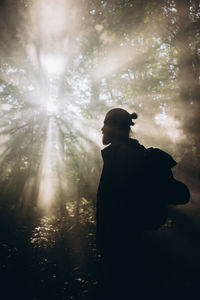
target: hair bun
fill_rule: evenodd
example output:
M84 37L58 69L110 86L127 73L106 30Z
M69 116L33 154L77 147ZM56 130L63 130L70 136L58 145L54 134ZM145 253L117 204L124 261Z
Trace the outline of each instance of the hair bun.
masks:
M131 119L137 119L138 117L139 116L135 113L132 113L131 115L130 113Z

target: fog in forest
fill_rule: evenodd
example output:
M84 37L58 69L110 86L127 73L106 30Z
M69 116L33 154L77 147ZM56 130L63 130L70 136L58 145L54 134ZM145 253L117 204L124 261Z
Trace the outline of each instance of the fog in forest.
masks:
M101 150L103 147L101 130L106 112L112 108L119 107L126 109L131 113L136 112L138 117L130 135L146 147L160 148L170 154L179 164L172 170L176 178L183 181L190 188L191 200L187 205L174 207L172 219L181 216L195 227L200 229L199 218L200 207L199 200L199 191L200 163L199 150L200 72L200 7L198 1L162 0L157 1L135 0L120 1L60 0L0 0L0 171L0 209L2 217L2 225L12 223L21 226L34 223L32 235L29 240L41 246L43 242L34 236L46 222L51 225L57 218L73 219L81 223L87 222L95 226L96 193L102 168Z

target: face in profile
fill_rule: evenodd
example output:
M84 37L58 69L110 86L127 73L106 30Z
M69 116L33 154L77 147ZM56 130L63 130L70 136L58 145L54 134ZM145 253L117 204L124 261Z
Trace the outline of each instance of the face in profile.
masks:
M102 140L103 145L108 145L110 142L111 144L113 133L112 127L104 123L104 125L101 130L103 135Z

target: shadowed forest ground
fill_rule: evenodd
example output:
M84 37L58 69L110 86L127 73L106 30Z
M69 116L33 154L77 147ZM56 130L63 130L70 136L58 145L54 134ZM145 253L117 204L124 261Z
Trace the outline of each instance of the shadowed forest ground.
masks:
M67 220L50 217L35 218L34 222L30 219L28 224L25 226L21 224L8 213L1 212L1 243L0 247L1 265L1 290L4 295L2 299L81 299L96 299L101 289L102 265L102 260L95 247L95 225L91 223L76 223L73 218ZM161 289L162 293L169 299L197 299L200 292L199 280L200 274L200 241L198 237L200 232L192 220L175 210L170 211L171 220L155 233L150 233L144 237L144 260L146 265L151 269L151 279L154 283L157 289ZM124 276L130 276L132 269L129 274L124 274ZM130 299L134 299L130 295Z

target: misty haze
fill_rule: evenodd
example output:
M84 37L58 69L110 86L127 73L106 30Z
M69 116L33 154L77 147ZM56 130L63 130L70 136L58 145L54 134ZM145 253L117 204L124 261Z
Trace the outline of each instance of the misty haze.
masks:
M172 168L174 177L187 185L190 192L190 200L186 205L170 205L166 222L156 230L145 232L143 243L143 255L144 273L149 274L156 290L160 290L159 299L198 299L200 291L200 218L200 150L200 116L200 5L198 0L114 0L77 0L0 0L0 244L2 299L101 300L106 299L104 288L105 279L104 260L96 245L96 212L97 192L103 166L101 151L105 146L102 142L102 128L107 112L114 108L121 108L138 115L130 132L130 138L138 141L147 148L152 147L161 149L170 155L178 164ZM130 287L132 269L129 274L124 274ZM127 216L130 216L130 208L127 200ZM124 221L126 216L120 216L119 223ZM128 299L141 299L133 295ZM129 234L130 245L134 238ZM148 280L144 279L144 291Z

